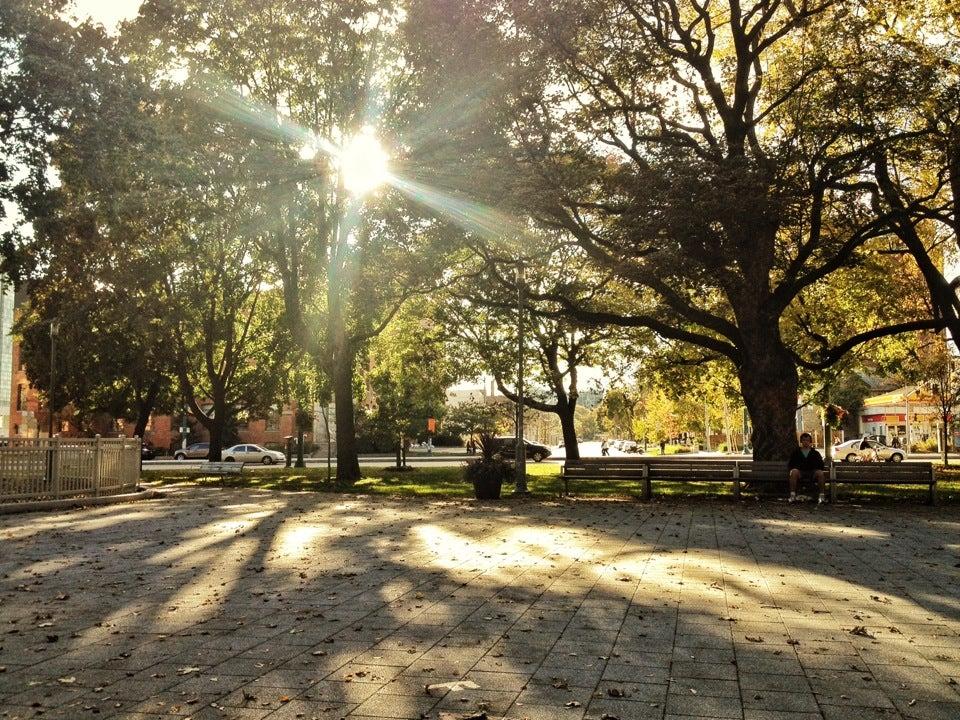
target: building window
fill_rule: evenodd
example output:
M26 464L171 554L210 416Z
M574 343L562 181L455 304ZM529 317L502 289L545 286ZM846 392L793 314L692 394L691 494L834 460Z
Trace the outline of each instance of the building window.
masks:
M16 402L16 410L21 412L24 408L24 399L23 394L24 386L19 384L17 385Z

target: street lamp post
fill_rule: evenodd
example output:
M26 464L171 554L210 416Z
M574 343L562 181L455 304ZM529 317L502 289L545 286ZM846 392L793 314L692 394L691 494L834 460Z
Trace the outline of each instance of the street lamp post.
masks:
M58 321L54 319L50 321L50 371L48 401L48 438L52 438L54 433L54 397L55 381L56 341L58 330Z
M517 302L518 324L517 365L517 397L515 473L515 494L528 494L528 490L526 482L526 451L524 439L524 411L524 376L523 357L524 335L523 284L524 279L522 261L517 265Z
M748 408L745 406L743 407L742 418L743 446L742 453L745 455L749 454L748 445L749 421Z

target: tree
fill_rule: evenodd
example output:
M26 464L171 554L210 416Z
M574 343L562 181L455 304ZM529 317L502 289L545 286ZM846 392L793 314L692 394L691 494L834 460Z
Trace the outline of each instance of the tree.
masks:
M561 279L568 287L589 285L592 280L573 270L577 265L577 250L553 248L542 238L540 243L529 242L521 267L485 247L479 248L480 266L465 263L459 281L451 283L447 293L449 297L442 310L444 323L449 333L457 337L471 355L477 358L484 371L493 376L499 390L513 403L520 402L518 379L521 345L523 362L523 405L528 408L556 415L559 420L566 456L571 459L579 459L579 448L575 419L580 390L580 372L587 367L611 372L620 364L622 348L628 344L627 333L618 329L576 324L561 313L556 303L522 301L542 293L544 285L551 287ZM543 254L549 257L548 265L537 261Z
M402 156L409 144L400 136L406 119L406 85L399 53L399 7L389 0L353 4L329 1L307 4L284 0L267 4L238 0L216 6L194 0L167 2L147 0L138 19L126 32L136 53L163 69L190 66L187 82L224 124L245 128L262 155L260 173L246 178L258 194L260 256L270 262L284 290L284 321L297 345L311 355L329 378L336 409L338 479L349 482L360 477L355 429L354 380L358 356L366 343L382 331L407 298L434 285L445 255L424 250L440 237L392 191L360 199L352 190L342 158L354 138L371 128ZM308 161L297 155L310 143L320 151Z
M134 433L142 437L151 411L169 403L170 354L143 298L128 281L144 269L133 256L121 258L96 245L100 239L92 208L73 204L78 196L60 183L83 148L74 146L85 129L98 124L115 129L109 109L130 90L130 76L123 71L123 58L100 28L86 22L73 27L62 18L63 4L17 0L0 8L0 135L0 199L11 201L18 215L3 236L3 270L18 284L27 286L31 303L17 325L28 375L35 387L46 387L49 376L49 336L52 322L56 322L61 349L55 374L58 379L55 397L47 399L54 409L72 403L82 427L98 412L135 421Z
M448 413L446 420L445 427L448 432L456 432L470 437L478 442L483 460L491 461L497 448L494 442L494 438L498 432L507 431L510 425L511 412L505 402L482 402L470 401L454 407Z
M11 0L0 5L0 201L0 220L7 218L8 204L16 210L21 204L38 201L49 187L52 177L49 162L50 146L71 123L76 114L84 112L97 103L97 77L117 61L101 28L87 22L72 27L62 16L68 3L57 0ZM21 222L6 222L2 236L6 272L15 280L20 279L13 248L26 228Z
M908 366L906 376L920 387L926 387L934 399L938 423L940 427L940 442L944 465L949 464L948 449L950 444L950 430L955 420L954 413L960 405L960 368L956 355L951 353L946 340L942 335L935 333L925 333L911 354L913 362Z
M55 410L71 404L82 429L88 427L91 420L101 414L134 422L133 435L143 438L151 414L157 411L171 411L175 397L171 346L161 323L122 286L96 288L96 280L83 272L81 266L73 265L62 275L51 266L30 294L30 301L13 330L21 337L20 354L32 386L46 390L50 376L50 323L56 323L57 343L62 350L57 354L55 396L46 400Z
M398 314L393 323L371 343L370 355L372 366L366 376L373 406L369 419L372 431L388 438L395 449L397 469L406 467L406 453L410 440L426 430L428 418L442 419L446 397L446 387L455 379L452 364L446 354L439 329L426 318L418 317L416 306L408 305Z
M931 0L912 2L879 3L868 8L875 35L881 35L887 52L895 56L904 72L898 72L888 91L897 101L863 108L860 120L866 127L880 130L892 126L902 129L893 143L878 144L872 149L871 186L873 208L886 217L889 229L916 260L936 314L950 331L956 345L960 338L960 301L957 294L957 278L946 275L949 265L943 262L944 255L955 255L960 247L960 216L956 207L960 193L960 64L956 63L960 44L960 18L955 4Z
M255 253L259 236L253 208L257 200L242 177L263 158L249 143L249 136L230 131L208 115L200 113L176 83L157 78L148 66L123 61L120 48L109 48L113 60L92 81L96 101L72 110L70 120L49 148L51 164L57 170L58 184L34 194L21 206L26 218L33 222L33 235L23 237L15 249L17 263L38 299L48 295L68 304L75 282L105 298L114 297L113 312L77 317L78 328L94 337L121 336L131 321L143 322L126 353L140 346L145 351L156 346L156 360L168 363L158 369L176 378L179 392L211 435L211 458L218 460L225 429L243 412L258 412L276 401L284 364L292 360L280 317L283 303L265 264ZM135 358L116 370L134 385L142 374Z
M597 412L602 431L609 436L628 438L633 438L635 427L635 414L641 397L622 388L612 388L605 393ZM647 433L643 432L641 437Z
M833 338L810 359L802 358L783 335L781 318L803 293L842 267L857 263L861 247L887 232L887 216L867 211L871 191L859 184L877 149L900 138L896 128L863 127L856 122L864 102L881 103L899 74L896 55L873 54L862 68L859 39L871 22L844 3L727 2L706 6L685 0L597 0L586 5L561 2L472 3L458 10L439 0L433 9L443 25L469 26L484 38L497 37L496 69L512 72L497 112L508 112L514 181L507 183L506 197L541 226L573 237L603 275L633 295L631 302L610 308L561 287L543 297L560 302L577 322L650 328L664 338L694 345L706 360L723 358L735 368L753 426L754 457L761 459L785 458L795 444L794 419L798 387L798 364L826 368L866 339L937 325L927 317L905 318L897 324L858 329L853 335ZM437 52L456 56L459 47L445 43Z

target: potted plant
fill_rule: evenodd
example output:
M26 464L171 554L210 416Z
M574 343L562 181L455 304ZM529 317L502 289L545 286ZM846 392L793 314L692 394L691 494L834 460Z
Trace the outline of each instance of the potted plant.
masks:
M473 484L475 497L479 499L499 499L504 481L510 482L514 474L514 465L498 456L494 439L498 425L503 423L506 409L501 405L470 402L460 406L453 411L448 418L452 426L457 427L462 434L474 441L480 453L479 458L468 462L464 468L464 479Z
M494 456L495 450L494 437L493 433L482 432L478 434L481 457L468 463L464 470L464 478L473 483L475 498L480 499L499 499L504 481L509 481L515 474L514 464Z

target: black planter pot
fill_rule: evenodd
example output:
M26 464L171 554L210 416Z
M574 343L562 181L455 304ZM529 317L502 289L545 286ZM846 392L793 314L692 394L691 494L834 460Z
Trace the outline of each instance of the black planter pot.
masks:
M502 480L498 479L484 478L486 479L475 479L473 482L475 498L479 500L486 500L499 499L501 495L502 485Z
M473 483L475 497L480 500L492 500L501 498L502 484L514 475L513 465L501 459L486 459L482 458L468 464L464 471L464 479Z

